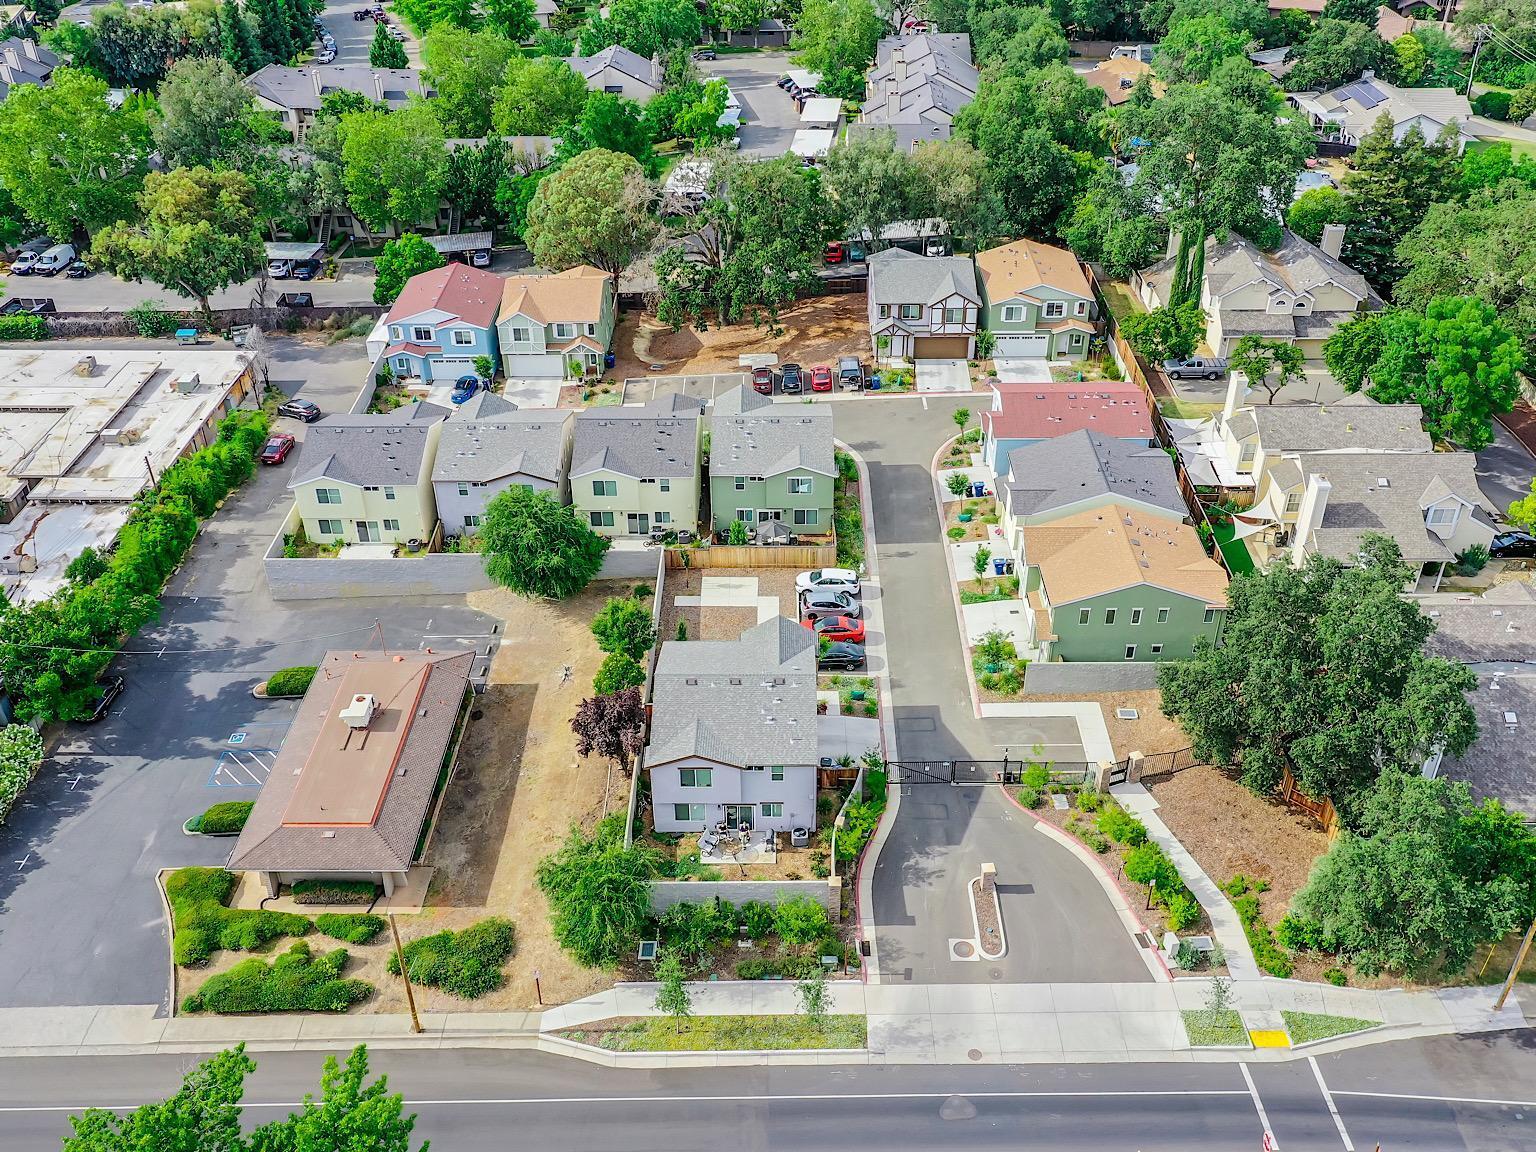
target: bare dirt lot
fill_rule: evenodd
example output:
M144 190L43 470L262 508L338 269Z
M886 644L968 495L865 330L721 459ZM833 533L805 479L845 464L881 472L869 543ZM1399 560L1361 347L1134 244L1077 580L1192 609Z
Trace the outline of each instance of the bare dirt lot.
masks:
M739 638L742 632L757 623L757 610L753 607L677 605L677 597L700 597L704 578L715 577L732 579L755 578L758 582L758 595L778 598L779 613L792 618L796 609L795 570L774 568L748 569L723 568L703 570L671 570L667 573L664 592L665 600L658 634L664 640L676 639L679 622L685 623L687 639L732 640Z
M870 351L865 295L851 294L812 298L797 305L780 316L777 335L766 326L734 325L721 329L713 326L702 332L689 328L675 333L647 313L629 312L622 317L615 336L616 365L608 374L617 380L659 374L675 375L739 371L739 356L750 353L776 353L781 362L796 361L808 366L823 363L835 365L838 355L858 355L867 359Z

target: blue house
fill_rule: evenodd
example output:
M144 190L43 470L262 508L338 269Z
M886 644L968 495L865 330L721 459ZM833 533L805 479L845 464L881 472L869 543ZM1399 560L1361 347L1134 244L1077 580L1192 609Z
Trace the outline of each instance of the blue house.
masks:
M474 372L473 361L478 356L498 357L496 318L504 285L501 276L462 264L450 263L440 268L419 274L407 282L387 316L387 360L396 378L417 378L425 381L452 380Z

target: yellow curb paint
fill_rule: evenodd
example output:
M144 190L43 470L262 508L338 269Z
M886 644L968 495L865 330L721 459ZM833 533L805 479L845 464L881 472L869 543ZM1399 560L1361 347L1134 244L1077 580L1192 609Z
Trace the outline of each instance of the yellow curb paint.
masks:
M1291 1044L1288 1034L1281 1030L1250 1030L1249 1034L1252 1044L1256 1049L1269 1048L1290 1048Z

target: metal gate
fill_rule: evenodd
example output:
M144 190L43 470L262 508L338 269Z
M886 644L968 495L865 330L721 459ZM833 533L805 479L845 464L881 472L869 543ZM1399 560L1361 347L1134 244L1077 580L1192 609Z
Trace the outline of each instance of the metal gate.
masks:
M892 761L886 767L897 769L896 780L904 785L943 784L955 786L996 786L1021 784L1025 771L1038 764L1049 770L1052 783L1084 783L1090 778L1090 767L1084 763L1062 763L1006 758L999 760Z

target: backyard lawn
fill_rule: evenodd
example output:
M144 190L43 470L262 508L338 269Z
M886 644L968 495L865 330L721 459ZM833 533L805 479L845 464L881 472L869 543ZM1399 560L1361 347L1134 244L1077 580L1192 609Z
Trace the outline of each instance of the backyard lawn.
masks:
M1251 556L1245 544L1234 538L1236 526L1234 521L1227 521L1213 524L1214 537L1224 556L1232 573L1237 576L1251 574L1256 570Z

